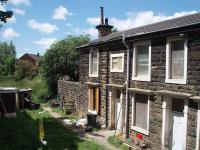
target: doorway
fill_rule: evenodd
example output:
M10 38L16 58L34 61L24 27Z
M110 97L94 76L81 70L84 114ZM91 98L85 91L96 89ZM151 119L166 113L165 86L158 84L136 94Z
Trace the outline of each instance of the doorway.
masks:
M186 148L186 144L187 128L188 110L188 100L181 99L175 98L165 97L165 99L163 102L163 121L162 142L164 147L169 149L172 150L185 150Z
M111 129L115 129L120 130L122 129L122 103L123 95L121 90L119 89L112 89L111 94L112 95L110 99L110 110L111 116L110 114L111 119L110 117L111 123Z

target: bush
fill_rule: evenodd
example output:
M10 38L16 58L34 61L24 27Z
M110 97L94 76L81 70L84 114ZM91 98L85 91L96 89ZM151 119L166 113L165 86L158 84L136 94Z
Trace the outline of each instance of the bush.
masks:
M31 78L31 79L38 74L38 72L39 68L37 66L33 65L29 62L27 61L21 60L17 62L16 67L15 76L16 80L19 80L24 78L27 77Z

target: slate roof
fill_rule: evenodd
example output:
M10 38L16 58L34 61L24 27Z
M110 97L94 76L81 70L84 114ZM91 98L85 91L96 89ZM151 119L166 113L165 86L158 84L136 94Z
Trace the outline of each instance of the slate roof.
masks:
M33 54L26 54L28 55L34 59L34 60L38 61L40 58L40 56Z
M164 31L172 29L176 29L178 28L190 26L199 24L200 26L200 13L196 13L194 14L188 15L171 19L170 19L163 21L146 25L138 27L123 31L110 34L101 38L94 40L84 45L77 48L81 48L83 47L97 44L106 42L107 41L115 40L118 39L122 38L122 36L123 34L129 37L132 37L140 35L144 35L150 33L155 33L160 31Z
M39 61L40 57L40 56L34 54L26 53L19 58L20 60L23 56L27 55L36 61Z

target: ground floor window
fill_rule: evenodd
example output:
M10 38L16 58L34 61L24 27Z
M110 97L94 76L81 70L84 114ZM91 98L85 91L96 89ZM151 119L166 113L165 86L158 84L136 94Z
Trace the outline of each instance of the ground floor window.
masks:
M134 94L133 98L132 99L132 129L135 130L144 134L148 134L149 120L149 97L148 95L140 94Z
M88 107L90 108L87 108L91 111L97 111L95 112L99 113L99 87L95 87L91 86L89 88L89 106Z

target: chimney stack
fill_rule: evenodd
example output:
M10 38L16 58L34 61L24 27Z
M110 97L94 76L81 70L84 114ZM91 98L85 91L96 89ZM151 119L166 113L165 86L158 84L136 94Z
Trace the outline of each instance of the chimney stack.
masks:
M112 31L113 26L109 25L108 22L108 18L105 18L105 24L104 21L104 8L102 7L100 7L100 24L96 26L96 28L98 31L98 37L100 38L107 35L111 33Z

